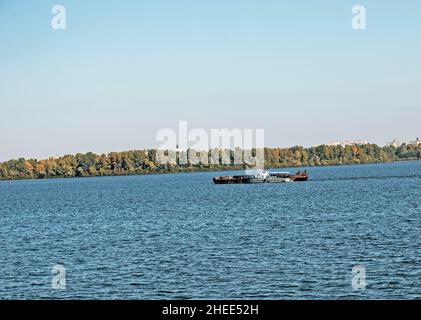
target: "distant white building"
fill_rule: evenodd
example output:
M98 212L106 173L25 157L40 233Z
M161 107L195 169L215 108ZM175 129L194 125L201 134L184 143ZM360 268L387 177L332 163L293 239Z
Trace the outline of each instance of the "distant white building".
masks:
M362 145L367 145L370 143L367 141L360 140L358 141L347 141L343 142L343 146L347 146Z
M394 141L393 139L393 141L386 144L386 146L389 146L397 148L400 146L401 146L401 142L395 139Z
M331 146L339 146L343 144L340 142L332 142L326 145Z
M329 144L327 145L329 146L340 146L344 147L348 146L363 145L367 145L370 143L367 141L360 140L356 141L349 141L337 142L333 142Z
M417 137L418 138L414 141L410 142L411 145L418 145L416 146L421 145L421 140Z

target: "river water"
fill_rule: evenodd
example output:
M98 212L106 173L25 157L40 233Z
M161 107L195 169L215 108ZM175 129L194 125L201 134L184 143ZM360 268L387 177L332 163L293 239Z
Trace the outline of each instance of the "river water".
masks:
M213 185L211 178L222 173L204 173L70 179L0 182L0 299L250 299L421 299L421 161L387 164L307 168L311 178L309 182L297 183L250 185ZM53 267L58 265L59 274L52 273ZM60 284L59 289L53 289L52 282Z

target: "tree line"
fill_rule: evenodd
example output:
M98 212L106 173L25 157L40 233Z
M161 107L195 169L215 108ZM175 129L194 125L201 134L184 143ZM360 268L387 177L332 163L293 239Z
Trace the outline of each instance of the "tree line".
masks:
M119 175L134 175L158 173L187 172L213 170L222 170L243 169L245 165L224 165L220 164L188 163L184 165L169 163L163 164L157 161L157 150L138 150L112 153L99 155L89 152L85 154L67 155L60 157L41 160L21 158L0 163L0 180L19 179L71 178L76 177L106 176ZM403 144L399 147L389 146L381 147L374 144L366 145L342 146L332 146L324 145L308 148L297 146L289 148L264 148L265 166L269 168L295 167L354 164L383 163L407 160L421 160L421 145ZM234 151L228 150L233 160ZM223 150L219 150L221 157Z

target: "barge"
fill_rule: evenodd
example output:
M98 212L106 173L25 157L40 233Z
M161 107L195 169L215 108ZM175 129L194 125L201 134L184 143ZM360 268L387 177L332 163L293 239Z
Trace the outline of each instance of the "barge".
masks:
M299 171L293 175L289 172L260 171L253 175L246 175L224 176L214 177L212 181L216 184L242 184L265 183L278 183L297 182L301 182L308 181L309 177L306 170L303 172Z

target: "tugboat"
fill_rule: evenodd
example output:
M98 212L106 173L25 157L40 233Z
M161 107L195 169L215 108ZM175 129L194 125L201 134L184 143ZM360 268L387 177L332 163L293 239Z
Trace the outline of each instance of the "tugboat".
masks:
M306 170L303 172L299 171L295 174L291 174L290 172L281 172L263 171L259 171L253 175L244 175L226 176L214 177L212 181L216 184L243 184L266 183L276 183L297 182L301 182L308 181L309 177Z

